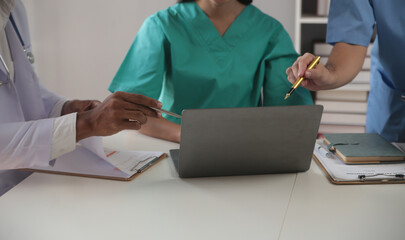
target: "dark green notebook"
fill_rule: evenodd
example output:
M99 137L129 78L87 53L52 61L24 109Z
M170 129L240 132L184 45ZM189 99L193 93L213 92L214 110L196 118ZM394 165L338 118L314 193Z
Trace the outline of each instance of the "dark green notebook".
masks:
M356 163L377 163L387 161L405 161L405 154L399 150L389 142L379 135L375 133L343 133L341 134L323 134L325 138L324 141L328 146L329 150L334 152L343 162L351 164Z

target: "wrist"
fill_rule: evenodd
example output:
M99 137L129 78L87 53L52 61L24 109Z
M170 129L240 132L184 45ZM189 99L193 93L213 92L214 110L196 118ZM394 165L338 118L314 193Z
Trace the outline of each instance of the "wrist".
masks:
M69 113L68 108L69 105L71 101L67 100L69 101L65 101L62 107L61 112L61 116L65 115Z
M334 89L338 87L339 87L339 83L337 74L336 69L334 65L330 63L328 63L325 65L326 73L327 71L326 77L328 84L325 85L325 89L324 90Z
M91 121L89 116L89 112L83 112L81 113L77 113L76 126L76 142L77 142L83 139L90 137L94 135L93 130L92 121Z

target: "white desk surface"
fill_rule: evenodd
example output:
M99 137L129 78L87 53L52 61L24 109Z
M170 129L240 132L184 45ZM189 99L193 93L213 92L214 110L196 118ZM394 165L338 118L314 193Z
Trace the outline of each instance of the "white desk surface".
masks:
M353 185L337 185L331 184L322 171L315 162L312 162L310 171L303 173L299 173L296 182L286 216L280 239L285 240L309 239L316 240L344 240L351 239L358 240L362 239L367 240L382 239L386 240L391 239L405 239L405 226L404 222L405 212L405 184Z
M312 163L311 169L307 173L213 178L181 179L177 176L171 159L168 157L131 182L124 182L57 175L35 173L23 182L0 198L0 240L41 239L174 239L178 240L203 239L252 239L257 240L266 239L323 239L405 239L405 227L401 220L405 214L405 185L364 185L342 186L330 184L316 164ZM124 132L105 139L105 146L123 149L167 151L179 145L140 135L135 132Z
M227 177L217 178L183 179L178 177L171 159L167 158L160 162L131 182L124 182L48 174L35 173L13 189L0 198L0 240L41 239L98 239L174 239L178 240L203 239L244 239L278 239L295 180L296 174ZM167 151L173 148L178 148L177 144L155 139L133 132L125 132L105 139L105 146L126 149Z

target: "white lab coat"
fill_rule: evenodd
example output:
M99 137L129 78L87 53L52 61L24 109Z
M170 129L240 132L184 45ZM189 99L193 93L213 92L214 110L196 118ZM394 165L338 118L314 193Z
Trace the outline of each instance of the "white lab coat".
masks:
M0 196L5 192L29 175L29 172L25 172L17 169L48 165L50 156L54 119L48 117L53 107L61 98L41 87L37 77L23 50L23 48L11 23L8 21L5 28L14 65L14 69L15 75L13 83L0 86ZM15 7L12 13L22 37L27 47L31 49L27 19L24 7L20 0L17 0ZM7 74L3 66L0 63L0 79L6 79ZM0 31L4 31L3 30L0 23Z

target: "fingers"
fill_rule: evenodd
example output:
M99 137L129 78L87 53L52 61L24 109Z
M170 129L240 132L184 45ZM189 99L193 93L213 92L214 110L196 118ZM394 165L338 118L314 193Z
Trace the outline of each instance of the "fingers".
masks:
M311 80L317 77L321 76L320 71L317 69L307 70L308 65L312 62L315 57L315 56L309 53L305 53L304 55L297 58L297 59L291 67L287 68L286 72L288 81L293 84L298 79L303 76L304 76L305 80L301 83L301 86L305 87L309 85L311 83L307 80Z
M298 57L297 60L296 60L291 68L291 72L293 73L291 73L295 79L299 78L298 73L298 63L301 59L301 57Z
M315 56L309 53L305 53L302 57L298 58L300 59L295 62L299 62L297 64L297 71L298 77L302 77L306 71L308 66L313 60L315 57Z
M79 110L78 108L77 112L87 111L91 109L92 109L92 101L90 100L86 100L84 101L79 101L78 106Z
M84 111L88 111L95 108L101 104L101 102L97 100L75 100L75 111L80 112Z
M140 129L142 125L139 121L135 120L132 120L128 121L122 121L121 126L122 126L122 130L126 129L133 130L138 130Z
M296 80L297 79L294 75L291 67L289 67L286 72L287 74L287 78L290 83L293 84Z
M97 100L92 100L90 106L89 110L92 109L96 108L96 107L101 105L101 102Z
M308 87L308 86L310 83L310 81L306 79L305 79L301 82L301 86L304 87Z
M137 130L141 128L141 126L147 122L147 117L158 117L162 115L149 107L153 107L159 109L162 107L162 103L154 99L140 95L121 92L117 92L112 94L101 103L95 100L79 101L73 106L83 110L78 114L77 121L77 139L79 140L91 136L106 136L114 134L124 129Z
M148 107L152 107L159 108L159 110L162 106L162 103L152 98L147 97L143 95L137 94L128 93L124 92L115 92L114 95L123 99L124 100L133 104L142 105Z
M299 62L301 61L302 57L298 57L297 59L291 67L287 68L286 73L288 76L287 78L289 82L293 84L296 80L300 77L298 73L299 69Z
M101 105L101 107L105 113L109 112L113 112L111 117L114 117L120 120L127 119L134 119L137 117L140 122L146 121L146 116L157 117L160 115L156 111L146 106L131 102L126 101L136 94L129 94L121 92L117 92L109 96ZM153 101L148 102L156 106L158 102L161 106L161 103L153 99L147 98L148 101L153 100ZM140 102L144 99L142 95L136 95L141 97L135 99L141 99Z
M112 97L117 98L123 100L122 105L126 110L139 111L143 112L146 116L157 117L161 117L161 114L150 108L148 107L152 107L160 109L162 107L162 103L157 100L142 95L123 92L115 92Z
M309 53L305 53L304 55L297 58L297 59L292 66L287 69L286 72L287 75L294 74L292 75L296 78L302 77L307 69L308 66L312 61L315 57L315 56Z
M124 111L119 115L121 116L123 120L136 121L138 122L142 125L146 123L147 121L147 116L141 111Z
M62 110L62 115L63 115L75 112L81 112L90 110L96 107L100 104L100 102L96 100L70 100L65 103Z
M322 68L317 69L315 68L316 69L307 70L305 73L305 78L311 80L322 79L323 77Z
M161 114L160 115L154 110L145 106L131 103L129 102L123 101L122 104L123 109L127 110L128 111L139 111L143 113L144 115L154 117L159 117Z
M144 115L154 117L158 117L162 115L150 108L146 107L142 105L135 104L122 100L120 104L120 106L123 110L128 111L132 111L130 112L137 111L142 112Z

